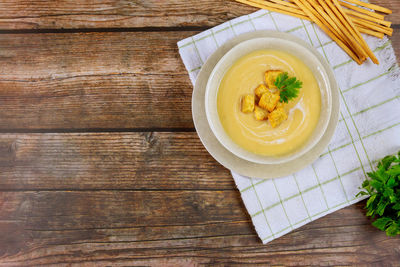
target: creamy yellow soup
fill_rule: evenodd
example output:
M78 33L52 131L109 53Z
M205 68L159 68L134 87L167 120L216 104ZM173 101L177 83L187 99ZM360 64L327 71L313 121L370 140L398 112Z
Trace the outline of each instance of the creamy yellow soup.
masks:
M260 50L251 53L239 59L227 72L220 83L217 100L217 107L221 123L231 139L243 148L249 151L260 155L271 156L282 156L290 153L301 147L305 143L312 133L316 126L319 119L321 106L321 99L320 90L317 82L310 69L301 61L296 57L287 53L275 50ZM299 96L285 105L285 109L288 115L288 119L279 126L273 129L268 121L257 121L254 117L254 113L245 113L241 112L241 98L247 94L254 94L254 89L259 85L264 82L264 75L267 70L282 70L302 81L303 85L299 92Z

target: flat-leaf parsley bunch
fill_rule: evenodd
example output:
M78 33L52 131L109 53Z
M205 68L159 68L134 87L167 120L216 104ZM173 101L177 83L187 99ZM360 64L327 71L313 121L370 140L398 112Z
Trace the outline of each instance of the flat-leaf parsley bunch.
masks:
M274 83L277 88L279 89L280 93L280 102L283 102L288 103L288 101L297 97L299 93L299 89L302 88L302 82L296 79L298 78L294 77L289 77L287 72L285 72L278 75Z
M400 234L400 151L397 156L391 155L384 158L378 163L376 171L368 173L368 176L372 179L368 179L363 182L362 187L367 191L361 191L356 195L368 195L370 196L366 204L367 211L366 215L376 219L372 224L379 229L386 232L387 236L394 236Z

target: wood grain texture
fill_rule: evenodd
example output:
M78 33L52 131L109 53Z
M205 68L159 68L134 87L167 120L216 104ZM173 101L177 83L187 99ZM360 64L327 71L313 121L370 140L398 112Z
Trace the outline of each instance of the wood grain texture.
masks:
M28 129L45 128L128 128L171 127L179 128L193 127L191 111L191 100L192 86L178 54L176 42L196 32L148 32L120 33L109 33L17 34L1 35L0 42L0 113L0 128L23 128Z
M205 150L193 129L191 102L192 86L178 54L176 42L209 27L257 10L231 1L177 1L84 0L80 1L18 0L3 0L0 4L0 133L0 182L0 266L150 266L241 266L250 264L295 266L304 265L400 266L400 238L389 238L371 226L362 209L364 203L353 205L313 222L266 245L262 245L258 238L228 170L219 165ZM400 25L400 2L396 0L372 0L395 11L387 18ZM392 40L396 53L400 52L400 37L397 24Z
M229 172L212 158L205 149L198 138L196 133L151 133L142 133L42 134L0 134L0 190L53 190L57 189L68 190L181 190L234 190L234 184Z
M0 6L0 29L55 29L86 28L121 28L144 27L181 27L188 26L205 27L214 26L241 15L245 15L258 10L231 0L218 1L208 0L197 1L191 0L183 2L179 0L165 1L150 0L144 1L124 1L118 0L102 1L98 0L82 1L67 1L33 0L29 1L17 0L3 0ZM371 2L376 3L393 10L393 14L387 17L396 24L400 24L400 2L395 0L372 0Z
M264 246L258 240L243 204L228 172L209 156L194 133L90 133L84 134L0 134L0 215L0 266L13 266L51 264L150 265L170 265L201 264L220 265L257 263L262 264L308 265L377 264L393 263L400 257L399 238L389 238L372 227L364 215L363 204L354 205L318 220Z
M72 264L79 265L85 263L107 265L162 265L175 266L207 264L211 266L255 263L267 265L276 264L291 266L310 265L345 265L394 266L400 257L399 238L387 238L385 234L374 229L365 217L362 208L363 204L353 205L309 224L264 246L258 241L236 191L207 192L197 191L156 192L152 191L140 192L136 191L114 192L73 192L57 191L55 192L9 192L0 194L0 244L0 265L7 266L54 264Z
M102 33L14 34L2 34L0 40L0 128L3 132L9 129L79 129L96 128L102 129L115 128L192 128L191 102L192 86L179 56L176 45L177 41L197 33L192 31L181 32L142 32L126 33L122 32ZM400 34L396 30L391 40L398 55L400 51Z

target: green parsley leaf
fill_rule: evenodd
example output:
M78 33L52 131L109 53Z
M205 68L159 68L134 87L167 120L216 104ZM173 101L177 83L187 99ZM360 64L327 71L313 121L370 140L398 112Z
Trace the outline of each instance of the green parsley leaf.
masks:
M297 97L299 93L299 89L302 88L302 82L296 79L296 77L289 77L287 72L278 75L274 83L276 87L280 90L280 102L283 102L288 103L288 101Z
M356 197L360 196L369 195L368 193L364 191L360 191L356 196Z
M373 203L377 196L376 194L374 195L372 195L368 200L366 204L366 207L370 207L372 203Z
M375 171L368 173L369 179L366 179L362 184L362 188L366 191L361 191L356 195L370 195L365 207L367 216L376 217L376 219L372 224L379 229L386 232L387 236L394 236L400 234L400 151L397 156L386 156L379 162Z
M384 231L388 223L392 221L390 218L384 217L385 218L380 218L373 222L372 225L383 231Z
M398 203L396 203L392 208L395 210L400 210L400 202Z
M394 166L389 170L386 172L390 175L393 176L399 176L400 174L400 165L396 165Z
M378 163L378 167L383 166L383 167L386 171L390 165L396 160L396 157L391 155L385 157Z
M392 223L389 223L389 227L386 228L386 234L389 236L394 236L400 233L400 229L399 225L394 222L390 222Z

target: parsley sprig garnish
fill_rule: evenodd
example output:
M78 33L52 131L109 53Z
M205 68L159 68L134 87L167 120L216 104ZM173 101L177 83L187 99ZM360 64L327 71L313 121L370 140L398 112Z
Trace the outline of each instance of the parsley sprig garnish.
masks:
M288 103L288 101L297 97L299 92L299 89L302 88L302 82L296 79L296 77L289 77L287 72L278 75L274 83L276 87L280 90L280 102L283 102Z
M397 156L387 156L378 163L376 171L368 173L368 176L372 179L368 179L363 182L362 186L366 191L362 191L357 194L357 196L362 195L368 195L370 196L366 204L367 214L365 215L377 218L372 224L379 229L386 232L387 236L394 236L400 233L400 151Z

